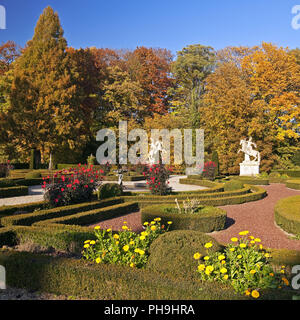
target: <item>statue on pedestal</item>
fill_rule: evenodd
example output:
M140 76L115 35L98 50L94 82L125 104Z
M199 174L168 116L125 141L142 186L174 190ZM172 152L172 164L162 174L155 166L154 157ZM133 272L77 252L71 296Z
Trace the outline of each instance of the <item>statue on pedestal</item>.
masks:
M162 144L162 143L159 139L155 144L152 138L150 138L151 143L150 144L150 150L148 156L148 161L150 165L156 164L155 163L156 154L163 151Z
M240 164L240 176L255 176L259 174L260 157L260 153L256 150L253 149L253 147L257 148L257 145L253 142L252 141L252 137L250 137L248 141L243 139L240 141L240 145L242 145L242 148L238 150L238 154L241 150L245 154L245 158L243 162L241 163ZM254 158L252 161L250 157Z
M257 148L257 146L253 141L252 143L252 138L251 135L248 141L243 139L240 141L240 145L242 145L242 148L238 150L238 154L241 151L245 153L245 158L243 162L243 163L247 164L248 163L259 164L260 162L260 153L256 150L255 151L252 147L253 145L256 149ZM251 155L255 159L251 160L250 159Z

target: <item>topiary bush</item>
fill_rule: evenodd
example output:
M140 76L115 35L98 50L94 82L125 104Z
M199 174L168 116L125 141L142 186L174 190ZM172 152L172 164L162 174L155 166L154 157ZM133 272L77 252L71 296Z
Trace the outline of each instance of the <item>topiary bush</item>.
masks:
M175 278L179 277L186 278L197 279L198 276L195 270L197 269L197 263L194 259L193 256L196 251L204 255L206 255L205 243L209 242L213 243L213 250L218 251L222 249L222 246L213 238L199 231L187 230L178 230L174 231L170 231L158 237L151 245L149 250L150 254L146 268L161 274L167 274Z
M118 197L122 195L123 195L123 190L121 186L119 184L115 183L105 183L98 189L97 194L99 200L100 200L112 197Z
M39 178L41 177L41 173L38 171L31 171L33 172L29 172L25 174L25 179L34 179Z
M220 171L219 170L219 157L217 151L214 150L212 153L212 162L215 163L216 167L215 168L215 176L219 176Z
M237 180L231 180L227 182L226 181L224 185L224 189L225 193L227 191L232 191L241 189L245 186L244 185L241 181Z

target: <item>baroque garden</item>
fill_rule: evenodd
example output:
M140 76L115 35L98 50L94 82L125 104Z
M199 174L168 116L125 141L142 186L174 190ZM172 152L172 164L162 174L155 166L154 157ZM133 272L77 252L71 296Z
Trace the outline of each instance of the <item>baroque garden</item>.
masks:
M131 299L210 300L300 299L299 283L295 269L300 261L300 49L291 50L266 43L253 47L228 47L218 51L202 45L189 45L178 52L176 60L168 50L139 47L132 51L92 48L78 49L68 47L58 15L48 6L38 20L32 40L23 49L11 41L0 45L0 265L5 268L0 277L0 290L6 286L58 295L97 300ZM189 140L197 171L192 174L186 169L193 166L177 159L187 150L171 137L168 145L162 140L127 139L125 145L117 128L126 121L127 129L150 136L152 129L178 130L179 136L186 129L203 129L204 137L201 158L192 142L197 139L193 133ZM104 129L116 134L111 145L108 136L98 134ZM166 148L170 150L170 161L165 161Z

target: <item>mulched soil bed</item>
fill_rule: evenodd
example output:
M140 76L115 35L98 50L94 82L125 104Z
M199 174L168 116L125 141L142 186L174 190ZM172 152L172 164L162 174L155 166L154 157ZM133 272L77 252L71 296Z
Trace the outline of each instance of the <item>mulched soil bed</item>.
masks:
M283 248L295 250L300 250L300 240L294 240L290 239L290 236L277 226L275 225L274 218L274 206L279 199L295 195L300 195L300 191L290 189L286 188L284 184L271 184L270 186L261 186L266 189L268 193L268 196L262 200L236 205L220 206L227 211L227 224L224 230L211 233L209 234L222 243L230 243L233 236L237 236L240 231L247 230L254 236L258 237L262 240L262 244L266 247L273 248ZM91 225L91 227L98 225L104 229L110 228L116 231L120 231L125 220L132 231L139 232L143 231L141 223L141 215L139 211L120 217L108 220L95 224Z

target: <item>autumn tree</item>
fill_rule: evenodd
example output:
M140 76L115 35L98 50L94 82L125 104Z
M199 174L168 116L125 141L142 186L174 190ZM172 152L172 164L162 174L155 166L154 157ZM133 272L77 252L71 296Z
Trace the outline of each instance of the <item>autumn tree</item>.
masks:
M239 173L239 164L242 160L242 155L237 156L240 139L251 136L256 143L262 157L261 170L269 170L278 161L278 149L288 143L295 143L299 140L300 112L300 69L294 57L288 53L287 49L277 47L267 43L263 43L260 47L251 48L251 50L245 50L231 49L221 53L219 62L214 73L207 77L205 100L205 106L202 110L201 116L205 121L205 138L211 142L211 147L217 151L220 157L221 172L227 173ZM230 51L232 51L232 56L230 59Z
M170 51L161 49L158 49L139 47L132 52L128 52L124 55L126 70L128 73L131 80L132 81L139 84L143 91L138 98L140 106L144 106L146 114L150 116L156 113L160 114L164 114L169 110L170 104L170 98L168 94L169 88L173 86L173 80L170 76L170 65L172 58ZM143 117L137 119L137 121L143 121Z
M215 53L213 48L197 44L195 45L190 45L177 52L177 59L172 64L171 70L176 80L176 88L172 90L173 96L172 103L175 108L175 112L186 113L191 120L191 124L194 128L199 127L199 110L203 102L202 98L205 90L205 79L213 70L215 59Z
M57 146L67 146L73 149L84 142L90 110L87 103L82 103L82 89L78 90L78 71L66 51L67 45L58 16L51 7L47 7L38 20L33 37L27 44L21 56L15 61L12 76L13 78L9 94L9 109L1 116L6 122L7 139L11 140L25 151L34 148L41 150L44 160L49 158L49 154L53 152Z

